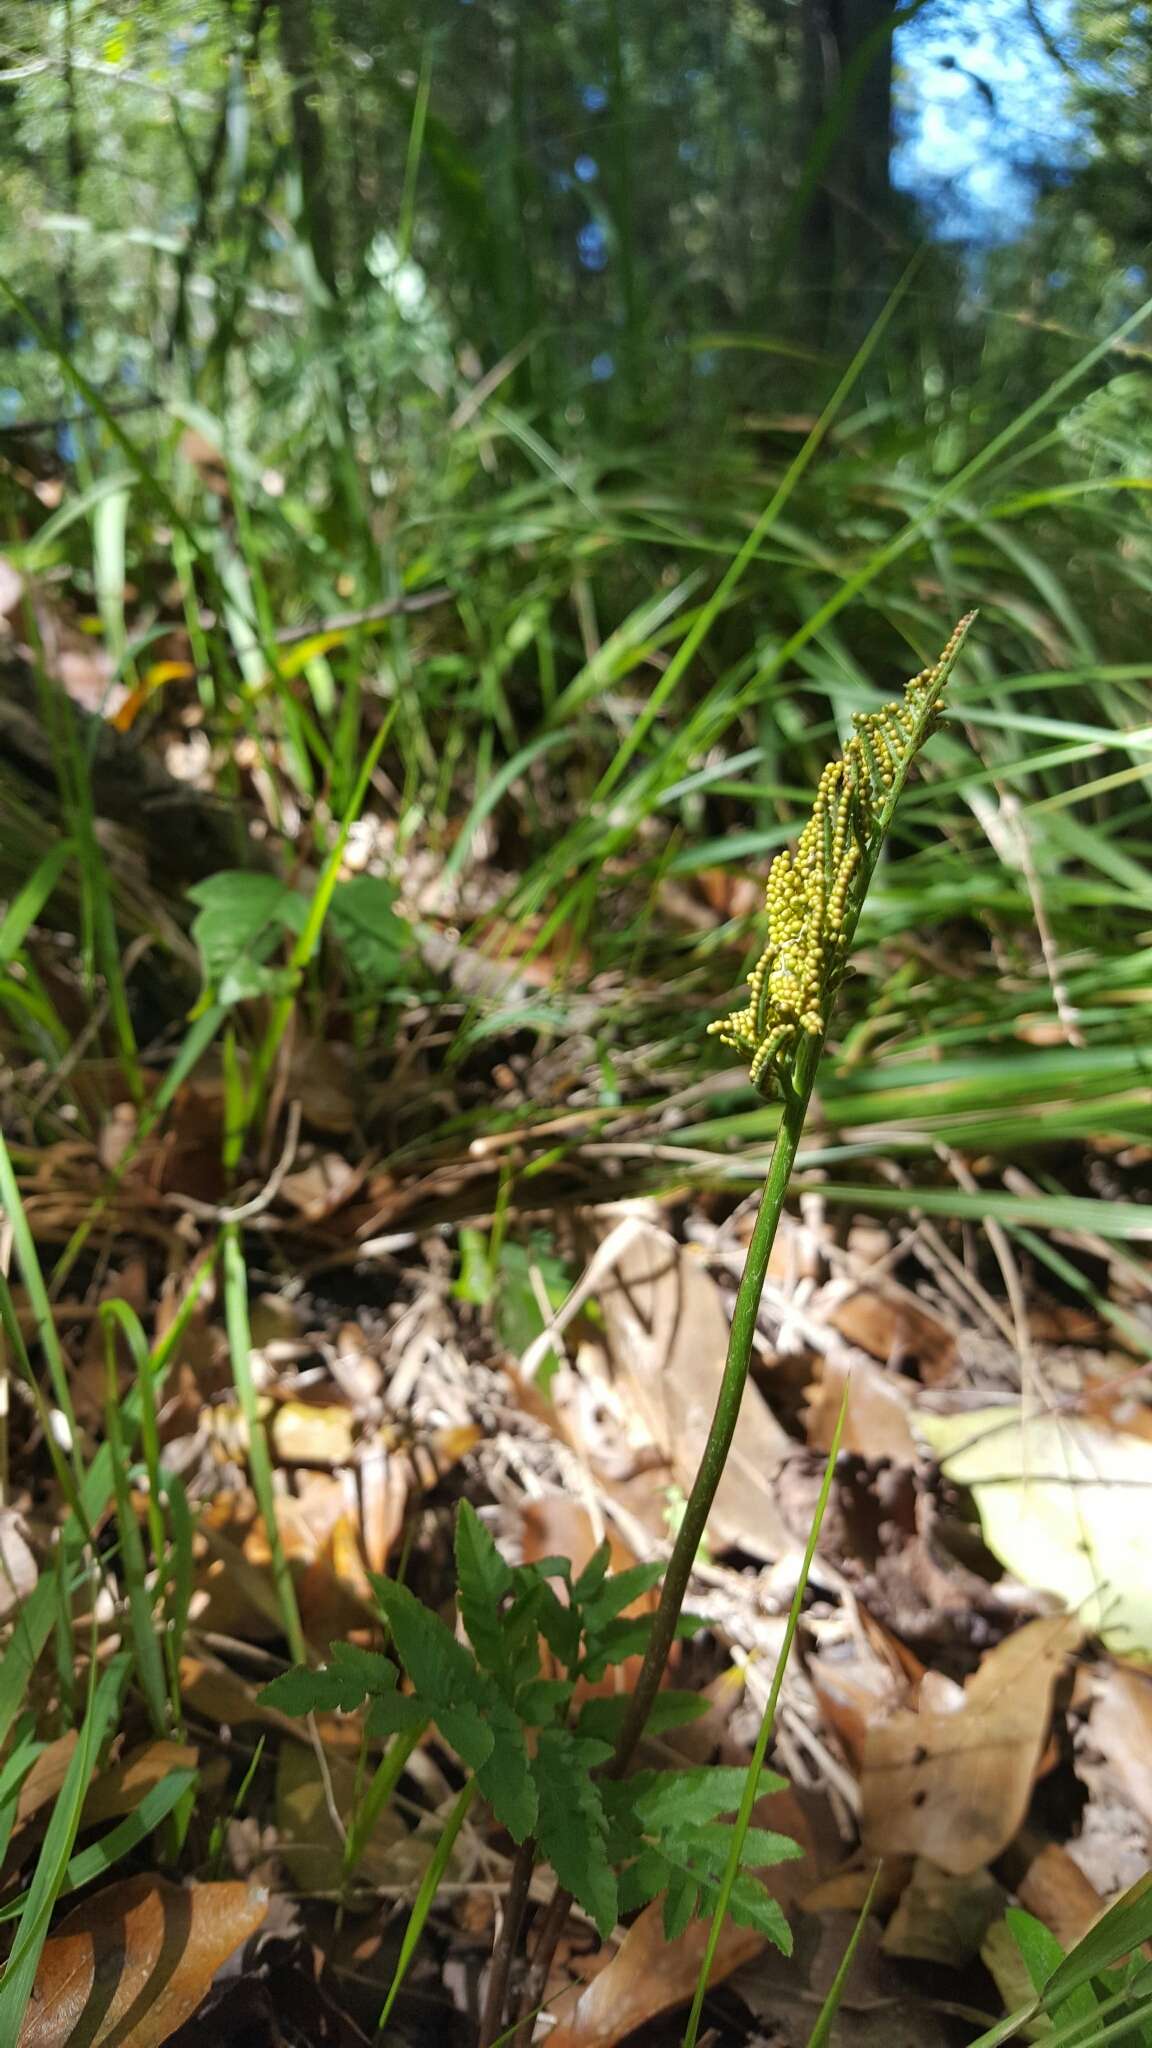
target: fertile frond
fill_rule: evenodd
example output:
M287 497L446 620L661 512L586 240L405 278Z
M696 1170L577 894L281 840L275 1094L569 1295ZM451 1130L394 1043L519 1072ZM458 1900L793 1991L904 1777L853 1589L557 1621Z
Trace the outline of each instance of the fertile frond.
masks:
M841 758L823 770L812 813L793 850L781 851L770 868L766 894L768 945L749 978L749 1001L743 1009L708 1028L726 1044L750 1057L750 1080L765 1094L788 1087L792 1060L805 1038L822 1039L867 887L892 818L896 802L914 758L936 725L941 695L975 615L970 613L956 628L938 660L908 683L902 700L853 717L855 730Z

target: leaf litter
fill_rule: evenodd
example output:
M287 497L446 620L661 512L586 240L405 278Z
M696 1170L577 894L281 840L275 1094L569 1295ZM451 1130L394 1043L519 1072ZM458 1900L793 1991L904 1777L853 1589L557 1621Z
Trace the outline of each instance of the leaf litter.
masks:
M285 1662L275 1551L285 1555L309 1647L382 1645L371 1575L402 1569L418 1600L452 1617L451 1525L461 1498L478 1505L511 1563L567 1556L578 1571L606 1538L617 1570L660 1557L697 1462L721 1367L749 1217L738 1205L687 1189L658 1200L617 1186L632 1126L567 1106L591 1054L577 1032L550 1055L502 1045L484 1084L509 1128L480 1140L439 1127L404 1150L405 1079L365 1094L349 1045L299 1031L283 1064L281 1100L299 1107L235 1192L220 1171L228 1076L207 1061L143 1138L163 1071L141 1068L137 1100L116 1062L78 1057L68 1073L68 1133L31 1154L24 1199L45 1259L88 1231L54 1306L82 1425L95 1446L104 1426L100 1297L128 1298L161 1338L187 1288L199 1288L162 1389L157 1441L192 1511L185 1629L177 1672L184 1727L157 1734L132 1703L120 1750L102 1758L83 1807L80 1840L90 1848L178 1771L201 1771L215 1811L168 1864L176 1836L150 1831L52 1927L22 2048L52 2048L68 2015L103 2000L92 2042L214 2048L217 2026L269 2026L291 1996L323 2044L370 2039L396 1951L396 1916L413 1897L459 1781L462 1751L441 1731L422 1738L348 1885L345 1816L381 1752L357 1712L317 1712L306 1725L260 1699ZM1140 1353L1108 1320L1029 1281L1026 1342L1042 1384L1022 1387L1020 1335L996 1270L931 1218L904 1226L827 1208L814 1184L776 1241L734 1461L719 1494L691 1598L708 1631L679 1648L673 1682L708 1700L705 1718L655 1738L649 1762L745 1763L767 1693L826 1449L847 1389L845 1448L778 1721L776 1756L795 1788L765 1805L805 1855L763 1873L808 1958L794 1999L757 1929L728 1924L714 1969L735 2039L751 2041L772 1997L784 2040L804 2042L821 1992L824 1931L834 1951L877 1855L886 1874L843 2017L843 2040L870 2039L869 2002L911 2000L928 2041L976 1968L985 2001L1004 1980L1005 1905L1023 1904L1067 1947L1148 1859L1152 1644L1145 1501L1152 1429ZM644 1906L598 1940L575 1913L545 1988L558 2048L610 2048L639 2028L671 2041L702 1955L703 1922L667 1938L659 1906ZM509 1819L478 1807L459 1841L398 2012L419 2037L453 2038L474 2006L512 1858ZM299 932L306 896L263 875L244 881L247 949L237 949L236 887L222 871L195 899L215 994L233 1004L276 992L273 936ZM15 1383L12 1432L27 1483L0 1514L0 1626L18 1616L50 1554L57 1515L42 1418ZM250 1426L233 1398L218 1276L204 1261L225 1200L246 1213L258 1418L272 1457L276 1545L257 1502ZM5 1904L25 1885L76 1744L68 1735L39 1748L0 1799ZM414 905L360 894L343 911L355 944L401 951ZM519 1168L559 1143L580 1195L539 1173L534 1207L499 1194L506 1160ZM76 1617L108 1653L125 1620L113 1581L76 1590ZM243 1981L219 1971L269 1917L267 1890L299 1912ZM1148 1276L1126 1253L1109 1274L1126 1314L1147 1321ZM467 1002L479 968L465 946L428 943ZM35 1343L36 1305L14 1285L18 1328ZM1064 1235L1065 1248L1098 1266L1102 1241ZM583 1687L609 1702L630 1664ZM149 1486L139 1473L133 1511L147 1522ZM36 1704L57 1710L49 1675Z

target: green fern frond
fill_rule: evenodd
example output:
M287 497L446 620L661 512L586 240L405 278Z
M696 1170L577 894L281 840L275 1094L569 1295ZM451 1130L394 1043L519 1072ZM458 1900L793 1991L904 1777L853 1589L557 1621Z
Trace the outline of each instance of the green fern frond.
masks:
M911 764L938 722L941 695L975 616L972 612L959 623L937 661L907 683L903 699L854 717L855 731L842 756L823 770L812 813L793 850L781 851L770 868L766 894L768 945L748 980L749 998L746 1007L708 1027L725 1044L749 1057L751 1082L765 1094L789 1091L794 1056L806 1038L822 1040L868 886Z

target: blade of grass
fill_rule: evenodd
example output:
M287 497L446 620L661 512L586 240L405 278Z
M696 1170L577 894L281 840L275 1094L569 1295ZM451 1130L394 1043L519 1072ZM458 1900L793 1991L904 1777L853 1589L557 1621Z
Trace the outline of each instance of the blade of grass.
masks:
M114 1724L130 1660L117 1656L98 1678L94 1643L86 1708L61 1790L55 1803L12 1948L0 1980L0 2040L17 2042L54 1907L65 1882L90 1780L105 1739Z
M698 1975L694 1998L683 2038L683 2048L695 2048L702 2011L717 1950L740 1865L768 1749L774 1730L778 1701L799 1622L813 1560L832 1487L847 1412L851 1375L846 1381L799 1574L758 1735L747 1768L742 1798Z

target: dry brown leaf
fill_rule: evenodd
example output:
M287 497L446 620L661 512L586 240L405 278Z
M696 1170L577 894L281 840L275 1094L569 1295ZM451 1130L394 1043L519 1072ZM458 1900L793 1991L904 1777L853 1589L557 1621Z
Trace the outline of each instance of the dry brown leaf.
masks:
M195 1768L199 1759L198 1749L170 1740L152 1741L100 1775L92 1784L85 1799L82 1824L86 1827L132 1813L147 1792L174 1771Z
M655 1901L632 1923L611 1962L580 1995L570 2019L562 2021L548 2037L550 2048L613 2048L643 2024L687 2002L693 1994L709 1930L708 1920L694 1920L674 1944L665 1942L662 1929L662 1902ZM710 1982L718 1983L763 1948L763 1936L727 1920L720 1935Z
M667 1943L662 1930L663 1902L655 1899L630 1926L614 1956L578 1997L573 2011L548 2036L549 2048L612 2048L642 2025L692 1998L709 1933L709 1919L695 1919L675 1942ZM813 1882L811 1834L805 1815L791 1792L786 1790L759 1801L754 1813L754 1824L787 1833L804 1845L805 1857L760 1873L763 1882L786 1910ZM709 1982L717 1983L765 1947L764 1936L725 1920Z
M353 1164L338 1153L329 1152L318 1155L297 1171L286 1176L281 1183L280 1194L301 1216L305 1222L319 1222L331 1216L348 1202L364 1181L367 1166Z
M887 1283L882 1291L865 1286L838 1301L821 1301L822 1316L840 1335L884 1364L904 1366L915 1363L920 1379L928 1386L939 1386L951 1377L956 1361L956 1338L938 1318L925 1309L910 1291L894 1283Z
M47 1804L54 1801L62 1786L78 1740L76 1730L70 1730L47 1745L35 1761L23 1780L17 1802L16 1827L22 1826Z
M723 1372L730 1327L719 1292L697 1255L654 1226L641 1224L620 1256L612 1276L598 1292L616 1372L626 1381L651 1437L670 1462L677 1483L687 1492L699 1466ZM766 1558L779 1557L793 1542L776 1505L772 1483L793 1444L752 1382L746 1387L733 1449L719 1486L708 1528L713 1541Z
M979 1951L991 1925L1002 1915L1008 1897L986 1869L980 1867L963 1876L951 1875L926 1858L918 1858L906 1887L883 1935L882 1948L888 1954L957 1968Z
M1055 1843L1048 1843L1042 1847L1015 1888L1019 1903L1046 1926L1066 1951L1071 1949L1095 1923L1105 1909L1106 1902L1065 1848Z
M266 1891L238 1883L202 1884L180 1888L159 1877L144 1875L108 1887L72 1911L46 1943L17 2048L66 2048L83 2040L84 2048L159 2048L198 2007L221 1964L263 1924L270 1903Z
M343 1842L335 1826L318 1758L313 1748L285 1742L280 1749L277 1778L278 1851L298 1888L309 1895L340 1893L344 1885ZM394 1807L387 1807L379 1819L357 1870L358 1881L370 1886L416 1886L427 1867L432 1851L431 1842L413 1834ZM361 1776L354 1761L331 1755L326 1762L335 1812L345 1817L353 1812Z
M1152 1677L1146 1678L1129 1669L1111 1665L1102 1676L1090 1723L1092 1739L1143 1818L1152 1825Z
M914 1395L913 1384L861 1357L848 1361L826 1357L821 1376L811 1395L807 1421L808 1440L815 1449L830 1450L848 1382L848 1397L841 1448L869 1460L886 1460L906 1466L916 1465L921 1454L907 1417Z
M862 1778L862 1835L868 1854L902 1853L928 1857L951 1875L964 1876L999 1856L1021 1826L1047 1741L1053 1691L1067 1659L1081 1639L1082 1629L1074 1617L1058 1616L1031 1621L988 1653L953 1709L901 1711L868 1729Z

